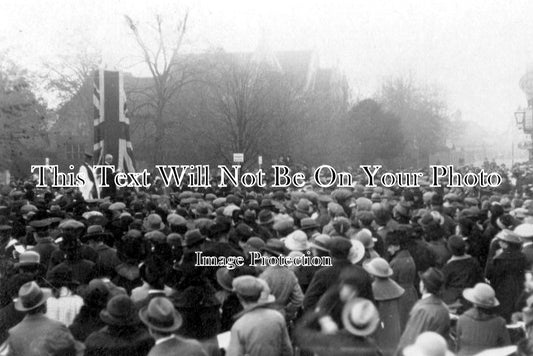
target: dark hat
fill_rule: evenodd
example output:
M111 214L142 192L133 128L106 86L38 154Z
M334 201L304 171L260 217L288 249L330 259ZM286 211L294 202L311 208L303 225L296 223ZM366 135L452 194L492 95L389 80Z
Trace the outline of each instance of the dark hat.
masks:
M274 208L275 206L270 199L262 199L261 201L260 208L263 209Z
M272 212L268 210L261 210L258 216L259 223L260 225L264 225L275 222L274 221L274 216Z
M266 244L261 250L262 252L266 252L271 254L275 256L283 255L287 255L288 251L285 245L282 241L275 239L269 239Z
M336 258L347 258L352 247L352 244L349 239L343 237L337 236L333 236L330 240L327 247L329 249L331 257Z
M431 205L438 206L444 205L443 204L443 198L441 194L436 193L431 196Z
M176 331L182 324L183 320L180 314L175 309L172 303L166 297L156 297L149 301L148 305L141 309L138 314L141 321L148 327L153 330L168 333Z
M374 298L377 301L383 301L400 298L406 291L397 283L393 279L389 278L378 278L372 283Z
M191 247L202 242L207 238L201 234L200 230L196 229L188 231L187 231L185 235L185 246L187 247Z
M307 230L316 229L320 227L317 223L315 219L311 218L305 218L300 221L300 230L306 231Z
M29 223L30 226L35 228L37 229L44 228L50 226L51 222L49 219L44 219L40 220L34 220Z
M233 291L232 281L236 278L242 276L248 275L255 276L255 269L250 266L239 266L231 270L225 267L219 268L216 273L216 277L217 281L221 287L228 291Z
M107 304L106 309L100 312L100 317L105 324L111 325L124 326L133 325L138 322L137 317L136 309L134 304L132 300L126 295L117 295L110 299Z
M465 241L462 237L455 235L453 235L448 238L447 246L448 244L448 249L455 255L460 255L464 254L466 247Z
M419 276L428 290L431 291L437 291L441 288L444 281L444 276L440 270L432 267L431 267L423 273L419 273Z
M19 311L27 311L32 310L36 308L45 303L47 299L51 296L51 291L47 289L41 289L34 280L26 283L22 285L19 291L18 296L14 303L15 309Z
M250 237L246 242L246 244L251 251L259 251L266 245L264 241L261 238L257 237Z
M80 293L86 305L100 307L101 310L106 306L108 299L110 295L110 291L106 284L102 280L98 279L92 279L89 283Z
M100 225L90 225L87 230L87 234L84 235L80 238L81 242L85 243L91 240L98 241L100 241L107 237L111 236L111 234L105 232L103 227Z
M65 264L62 263L53 268L49 273L47 278L50 283L56 288L58 288L62 286L66 286L71 287L79 285L78 281L73 280L73 273L72 269Z

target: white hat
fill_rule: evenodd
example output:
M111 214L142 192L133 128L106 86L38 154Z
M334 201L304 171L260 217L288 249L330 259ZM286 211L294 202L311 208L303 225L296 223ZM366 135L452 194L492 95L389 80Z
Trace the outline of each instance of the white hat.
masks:
M418 336L414 344L406 347L403 351L403 356L453 356L452 352L448 350L448 346L446 341L440 334L433 332L424 332Z
M349 252L348 259L353 264L355 264L362 260L365 254L365 248L363 244L360 241L351 239L350 241L352 245Z
M518 235L522 239L533 239L533 224L529 223L526 223L518 225L513 232Z
M303 231L299 230L295 230L295 231L289 234L284 240L285 245L289 250L294 251L302 251L307 250L311 247L308 241L307 236Z

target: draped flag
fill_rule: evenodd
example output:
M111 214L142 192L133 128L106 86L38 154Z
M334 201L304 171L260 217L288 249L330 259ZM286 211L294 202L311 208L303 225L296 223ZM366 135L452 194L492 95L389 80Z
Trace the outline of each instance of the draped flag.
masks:
M94 153L95 161L100 165L104 164L104 158L107 153L113 155L113 163L116 169L125 172L135 172L134 163L133 148L130 140L129 129L130 120L127 116L126 97L124 89L123 76L122 72L112 71L106 71L102 69L95 73L93 94L94 114Z

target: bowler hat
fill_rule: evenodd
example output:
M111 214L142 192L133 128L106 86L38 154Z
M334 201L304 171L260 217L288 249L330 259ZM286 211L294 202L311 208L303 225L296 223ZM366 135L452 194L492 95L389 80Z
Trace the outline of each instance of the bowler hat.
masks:
M35 281L24 283L19 290L18 297L14 303L15 309L19 311L27 311L32 310L36 308L45 303L47 299L51 296L51 291L47 289L41 289Z
M134 303L127 295L117 295L110 299L107 304L106 309L100 312L100 317L104 323L109 325L124 326L133 325L137 323L137 315Z
M139 310L138 314L141 321L148 327L153 330L166 333L175 332L182 324L183 320L180 314L175 309L172 303L166 297L156 297L149 301L148 305Z
M342 320L344 328L353 335L360 336L367 336L371 334L375 331L379 324L380 319L378 310L371 301L363 298L355 298L345 305L342 311Z
M467 300L474 304L484 308L491 308L499 306L499 302L496 298L494 289L489 285L485 283L478 283L472 288L466 288L463 292L463 297Z

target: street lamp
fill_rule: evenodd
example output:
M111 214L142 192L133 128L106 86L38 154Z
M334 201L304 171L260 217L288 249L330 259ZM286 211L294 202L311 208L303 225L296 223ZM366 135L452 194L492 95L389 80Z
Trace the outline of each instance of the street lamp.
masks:
M519 129L523 129L524 119L525 121L525 115L526 113L524 109L521 109L520 106L514 114L516 123Z

